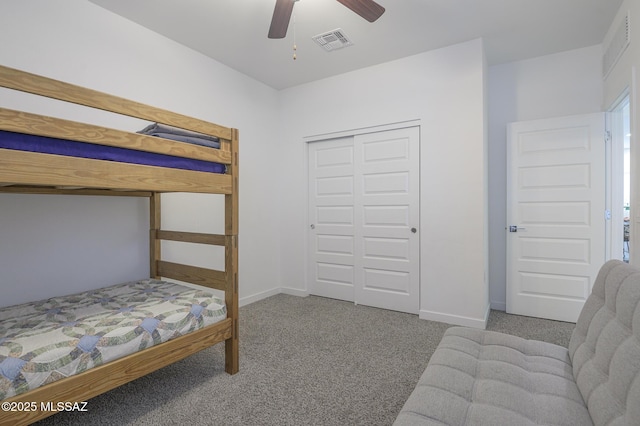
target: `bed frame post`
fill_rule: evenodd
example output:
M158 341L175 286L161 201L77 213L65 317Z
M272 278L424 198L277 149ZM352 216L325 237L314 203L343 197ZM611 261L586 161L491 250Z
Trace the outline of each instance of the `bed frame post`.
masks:
M227 291L225 291L225 299L228 315L233 320L232 338L225 340L225 369L228 374L236 374L239 370L238 307L239 302L238 289L238 218L239 174L238 151L239 134L237 129L232 129L231 142L231 160L230 171L233 187L232 194L225 196L225 239L226 263L225 267L227 284Z
M149 200L150 216L150 234L149 239L150 247L149 251L150 261L150 277L156 279L161 279L158 270L158 261L161 260L161 241L158 237L158 233L161 228L161 194L157 192L152 192Z

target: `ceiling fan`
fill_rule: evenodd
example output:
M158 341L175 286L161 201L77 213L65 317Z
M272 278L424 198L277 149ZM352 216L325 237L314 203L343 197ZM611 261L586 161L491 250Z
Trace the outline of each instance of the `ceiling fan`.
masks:
M297 0L276 0L275 7L268 35L268 37L273 39L284 38L286 35L294 4ZM336 0L370 22L374 22L385 12L385 8L381 6L372 0Z

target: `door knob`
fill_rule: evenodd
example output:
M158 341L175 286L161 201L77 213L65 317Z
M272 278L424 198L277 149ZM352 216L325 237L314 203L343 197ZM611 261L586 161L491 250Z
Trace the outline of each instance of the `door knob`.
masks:
M416 233L417 232L417 228L413 227L412 226L411 231L412 233Z
M315 224L311 224L310 227L312 230L315 229Z

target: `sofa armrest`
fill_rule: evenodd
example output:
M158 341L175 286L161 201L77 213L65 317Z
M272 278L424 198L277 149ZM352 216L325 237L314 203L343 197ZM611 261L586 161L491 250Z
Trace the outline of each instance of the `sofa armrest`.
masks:
M612 260L603 265L594 283L592 291L579 317L569 345L569 355L572 361L573 371L576 382L593 420L596 425L640 425L640 271L618 260Z

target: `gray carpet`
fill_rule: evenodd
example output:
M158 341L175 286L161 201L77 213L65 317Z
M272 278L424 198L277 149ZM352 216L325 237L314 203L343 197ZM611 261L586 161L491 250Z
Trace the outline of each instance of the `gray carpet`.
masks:
M85 413L59 413L38 423L42 425L184 425L390 425L411 392L448 325L419 319L414 315L366 307L314 296L303 298L285 295L278 295L240 308L240 372L232 377L224 372L224 345L220 344L119 388L90 400ZM567 346L574 324L511 315L492 310L488 328L494 330Z

